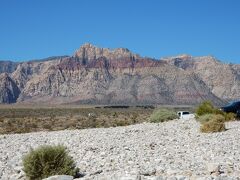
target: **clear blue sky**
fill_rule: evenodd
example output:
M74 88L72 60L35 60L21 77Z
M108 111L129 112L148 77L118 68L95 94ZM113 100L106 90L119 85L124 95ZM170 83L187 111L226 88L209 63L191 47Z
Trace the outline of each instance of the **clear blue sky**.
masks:
M89 42L98 46L114 48L119 47L125 47L143 56L147 56L157 58L187 53L194 56L207 55L212 55L226 62L240 63L240 0L12 0L0 0L0 59L23 60L42 58L55 55L72 55L76 49L85 42Z

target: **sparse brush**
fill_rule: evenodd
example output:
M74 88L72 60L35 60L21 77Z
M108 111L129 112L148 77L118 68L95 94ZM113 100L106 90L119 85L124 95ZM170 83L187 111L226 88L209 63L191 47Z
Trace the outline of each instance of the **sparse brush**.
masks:
M42 127L47 130L52 130L52 128L51 124L46 124L48 123L44 124L43 125Z
M126 126L131 124L125 119L126 120L117 120L115 124L115 126Z
M225 122L232 121L233 121L237 119L237 115L233 113L225 113L224 112Z
M84 129L84 128L105 127L110 127L120 125L126 125L144 122L149 120L150 114L152 113L152 109L133 108L125 109L109 109L99 108L101 109L89 108L37 108L39 107L33 108L0 108L0 134L17 133L23 133L46 130L50 131L54 130L73 129L79 128ZM95 114L95 117L89 117L89 113ZM115 123L122 120L125 122Z
M31 152L25 156L24 155L23 161L24 171L27 177L31 180L38 180L49 177L49 176L58 175L67 175L76 176L79 170L76 168L73 159L68 154L65 147L60 145L56 146L42 146L38 148L35 150L31 150Z
M208 133L221 132L226 130L224 122L225 122L225 117L223 115L217 114L218 115L214 114L207 114L209 115L205 115L200 117L201 121L200 121L202 124L200 128L201 132Z
M172 120L178 118L178 117L175 111L169 109L165 109L161 108L163 109L159 109L155 111L154 111L150 117L150 121L155 123L167 121Z
M118 113L116 112L114 112L113 115L113 117L117 118L118 117Z
M201 122L205 121L207 119L210 114L220 115L224 116L224 120L225 122L235 120L236 118L236 114L232 113L227 113L223 111L219 110L221 109L214 108L214 107L210 101L206 101L201 104L200 104L196 110L196 119L200 121Z

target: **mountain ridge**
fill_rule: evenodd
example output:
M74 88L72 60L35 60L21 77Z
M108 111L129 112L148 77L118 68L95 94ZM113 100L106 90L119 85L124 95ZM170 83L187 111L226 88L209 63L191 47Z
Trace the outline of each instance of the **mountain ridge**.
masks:
M2 103L46 103L59 104L75 102L79 102L79 104L178 104L194 105L204 100L211 100L216 104L222 104L227 101L240 98L240 65L236 64L225 64L211 56L195 57L185 54L172 57L165 57L158 60L133 53L126 48L118 48L114 49L104 48L99 48L91 44L87 43L82 46L71 56L58 56L42 60L23 62L11 66L11 63L3 64L0 69L0 74L6 73L14 84L10 85L18 88L20 92L13 101L6 100L9 96L5 93L0 94L0 98L5 99ZM0 86L3 92L5 86ZM0 80L0 85L5 83Z

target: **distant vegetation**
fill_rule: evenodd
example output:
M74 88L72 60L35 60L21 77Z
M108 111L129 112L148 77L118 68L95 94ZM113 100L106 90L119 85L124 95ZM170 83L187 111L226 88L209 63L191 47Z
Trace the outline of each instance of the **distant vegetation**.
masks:
M236 119L236 114L232 113L227 113L222 111L217 108L214 107L211 101L205 101L197 107L196 112L197 118L203 115L208 114L219 114L223 116L224 116L225 122L227 121L231 121Z
M47 177L55 175L67 175L76 176L79 170L76 168L73 160L71 156L69 156L67 151L65 147L60 145L56 146L41 146L35 150L33 150L23 158L23 161L24 171L27 177L31 180L40 180Z
M236 115L233 113L227 113L220 110L214 107L212 103L209 101L205 101L197 107L196 111L197 119L201 124L201 129L200 127L201 132L209 133L212 132L219 132L224 131L226 130L225 126L225 122L234 120L236 119Z
M91 128L124 126L134 124L145 122L163 121L168 120L172 118L176 119L176 111L183 110L192 111L192 107L182 107L178 106L174 107L172 106L167 107L165 111L160 110L160 115L157 111L155 111L153 106L140 106L134 107L128 106L124 106L124 108L108 106L88 107L77 107L73 106L61 107L48 107L44 108L35 106L35 107L8 106L0 106L0 134L21 133L26 133L40 131L53 131L69 129L80 129ZM158 115L161 118L157 118Z
M150 117L150 121L155 123L167 121L172 120L178 118L178 117L175 111L171 109L161 108L162 109L155 110Z
M126 108L70 108L72 107L64 108L12 108L0 108L0 134L19 133L24 133L40 131L50 131L70 129L99 128L97 127L108 127L123 126L132 124L141 123L149 120L149 118L153 110L152 109L138 108L132 108L134 107Z
M74 107L46 108L30 107L26 108L10 106L6 107L2 106L0 109L0 134L19 133L26 133L40 131L53 131L69 129L80 129L91 128L124 126L144 122L150 122L157 123L172 120L178 118L176 111L184 110L192 112L192 107L179 107L181 106L173 107L169 106L164 108L154 109L147 107L142 107L113 108L109 107L105 108L100 106L96 108L92 107L82 107L84 108ZM210 101L205 101L195 109L197 122L198 120L201 124L201 132L213 132L225 130L225 122L234 120L236 119L236 115L232 113L225 113L214 107Z

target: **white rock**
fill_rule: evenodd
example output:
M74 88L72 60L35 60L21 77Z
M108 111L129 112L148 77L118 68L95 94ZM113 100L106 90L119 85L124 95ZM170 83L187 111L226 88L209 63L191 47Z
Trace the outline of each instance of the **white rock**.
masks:
M56 175L54 176L53 176L43 179L44 180L73 180L73 176L65 175Z
M141 177L138 175L127 175L120 177L120 180L141 180Z
M208 163L207 165L207 169L210 174L217 173L219 173L219 164L215 163Z

